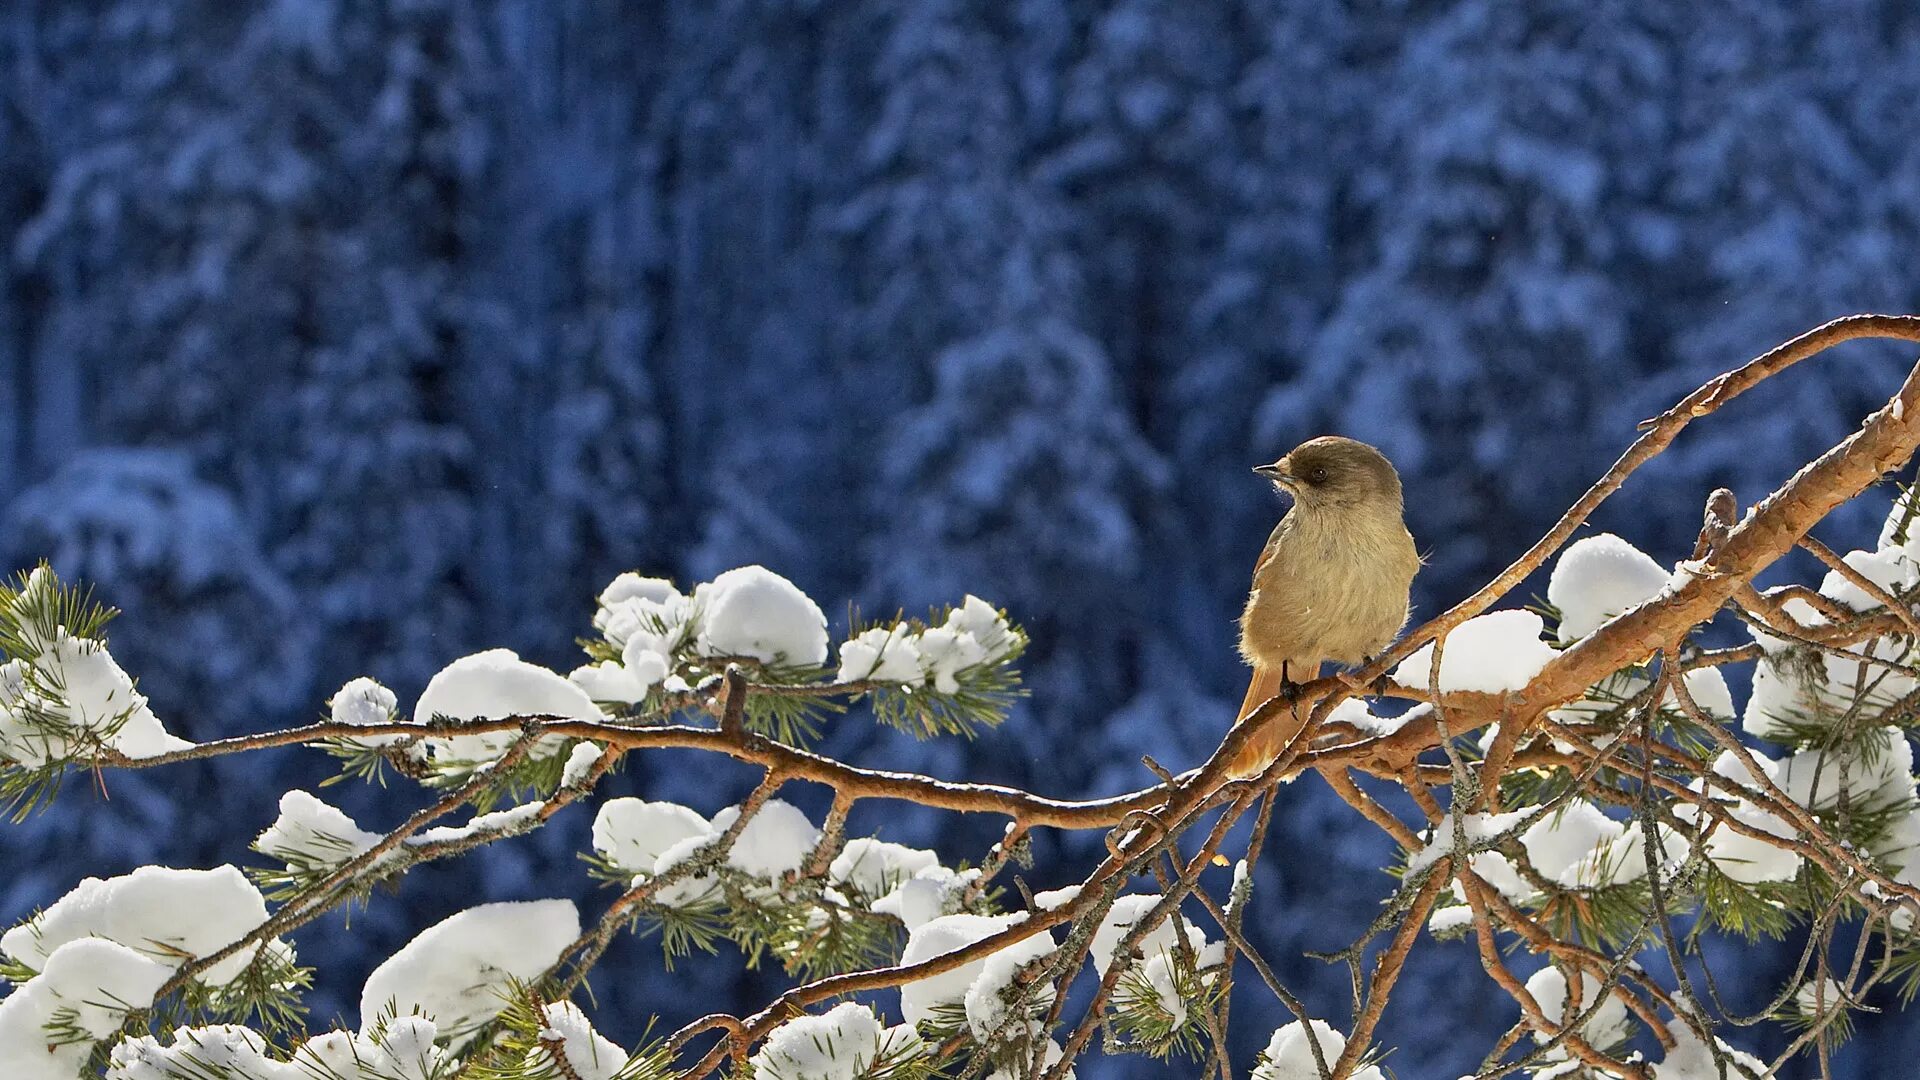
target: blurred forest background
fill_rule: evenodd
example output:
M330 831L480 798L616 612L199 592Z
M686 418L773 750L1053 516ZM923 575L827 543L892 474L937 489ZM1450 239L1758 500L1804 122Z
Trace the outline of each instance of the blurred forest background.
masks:
M346 678L371 673L411 697L449 659L496 644L567 670L599 585L629 567L692 582L755 561L793 578L831 613L881 613L982 594L1030 627L1029 698L1010 724L971 743L917 744L854 715L836 723L824 749L857 761L1087 797L1149 783L1140 754L1183 768L1212 749L1245 685L1232 630L1254 556L1282 506L1247 467L1323 431L1377 442L1407 477L1411 529L1432 560L1417 585L1418 612L1440 611L1522 551L1657 412L1701 380L1834 315L1920 309L1920 8L1906 1L1351 0L9 0L0 15L0 552L8 570L45 556L125 610L112 642L172 731L197 740L307 721ZM328 775L320 754L290 753L72 782L52 813L0 832L0 919L17 920L89 874L239 860L281 791ZM1633 482L1600 521L1668 563L1687 554L1706 492L1724 483L1752 502L1885 399L1913 357L1863 346L1822 357L1699 428ZM1288 787L1256 888L1253 929L1316 1010L1344 1022L1347 974L1300 955L1351 941L1386 891L1387 841L1310 780ZM321 973L314 1019L348 1018L365 971L419 928L477 900L563 895L604 904L578 862L591 816L581 811L532 838L407 876L398 894L297 937ZM1403 1080L1468 1072L1515 1012L1459 942L1425 946L1380 1034ZM654 941L618 943L594 982L602 1030L633 1043L651 1009L671 1027L702 1011L758 1007L784 980L727 956L663 972ZM733 764L662 753L637 762L609 788L716 809L753 779ZM877 810L855 828L977 859L999 823ZM1867 1015L1836 1068L1850 1078L1920 1053L1920 1022ZM1738 1001L1761 1003L1791 959L1727 947L1716 970ZM1043 840L1034 888L1076 881L1100 849L1094 836ZM1239 1060L1249 1061L1282 1011L1250 990L1235 1013ZM407 787L347 799L364 822L399 820ZM1884 499L1824 526L1836 546L1864 541ZM1186 1070L1127 1059L1082 1068L1086 1077L1177 1075ZM1778 1050L1778 1031L1733 1035L1746 1050Z

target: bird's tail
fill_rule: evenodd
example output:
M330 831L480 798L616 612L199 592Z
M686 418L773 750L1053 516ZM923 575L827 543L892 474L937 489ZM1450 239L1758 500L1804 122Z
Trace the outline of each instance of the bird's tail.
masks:
M1243 779L1259 775L1298 734L1306 719L1305 712L1290 710L1271 718L1265 727L1239 748L1228 767L1229 777ZM1236 720L1236 726L1242 723L1265 702L1281 691L1283 668L1255 664L1251 680ZM1286 679L1296 683L1306 682L1318 677L1320 663L1317 659L1304 658L1298 661L1290 660L1284 665Z

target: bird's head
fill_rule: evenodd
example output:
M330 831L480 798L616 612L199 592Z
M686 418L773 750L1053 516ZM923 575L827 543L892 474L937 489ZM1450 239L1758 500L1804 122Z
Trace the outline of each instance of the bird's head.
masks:
M1270 479L1277 488L1291 496L1300 507L1308 510L1334 508L1346 509L1379 507L1400 510L1403 493L1397 472L1385 456L1373 446L1341 436L1323 436L1304 442L1271 464L1256 466L1253 471Z

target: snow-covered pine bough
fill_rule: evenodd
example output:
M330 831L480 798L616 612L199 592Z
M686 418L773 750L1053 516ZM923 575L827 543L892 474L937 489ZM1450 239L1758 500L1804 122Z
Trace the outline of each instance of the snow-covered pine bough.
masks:
M1499 576L1357 672L1319 679L1258 709L1206 763L1176 776L1147 761L1138 792L1080 801L868 768L807 749L851 704L919 738L965 736L1000 722L1016 694L1025 633L1001 610L975 596L928 617L855 626L834 651L820 608L790 582L759 566L736 569L690 589L626 573L601 593L587 663L564 677L497 649L452 661L407 711L373 678L342 686L322 723L197 744L175 737L106 648L106 611L42 566L0 593L0 791L19 817L45 809L70 771L112 772L299 746L333 754L344 778L405 778L393 796L413 808L395 829L369 829L312 792L289 791L253 841L250 865L89 878L0 937L0 1071L13 1080L655 1080L750 1075L767 1080L1068 1077L1099 1031L1105 1052L1185 1058L1178 1074L1228 1076L1229 1003L1236 992L1274 994L1296 1018L1270 1035L1254 1078L1427 1076L1418 1062L1389 1058L1373 1037L1420 935L1463 936L1518 1012L1476 1075L1674 1080L1767 1076L1801 1053L1824 1062L1858 1009L1899 1007L1920 982L1920 828L1910 738L1920 700L1920 505L1902 488L1878 536L1841 555L1808 535L1827 514L1907 463L1920 445L1920 367L1861 426L1746 511L1714 492L1696 548L1657 559L1606 533L1573 540L1588 515L1689 425L1793 364L1853 338L1920 340L1920 316L1850 316L1814 330L1708 383L1659 416L1552 529ZM424 929L366 979L355 1030L307 1030L298 932L415 866L529 833L576 804L594 813L589 869L609 890L586 919L570 900L478 905ZM1380 916L1337 960L1353 966L1351 1000L1305 1000L1282 983L1242 930L1264 903L1253 887L1278 784L1312 772L1402 848L1383 876ZM643 1016L587 1016L575 999L603 952L624 936L652 933L669 958L726 943L782 961L793 986L749 1016L715 1014L656 1037ZM629 755L668 747L705 751L759 774L739 805L709 808L595 795L599 781ZM870 799L1004 818L1005 836L976 862L847 832L850 810ZM1765 1009L1741 1012L1722 998L1701 940L1789 935L1804 941L1799 962ZM1103 832L1097 865L1047 868L1078 885L1032 894L1007 870L1042 829ZM1225 765L1248 738L1281 721L1301 731L1257 777L1230 780ZM1822 582L1756 589L1754 577L1798 546L1829 568ZM1783 1022L1792 1042L1771 1062L1738 1049L1746 1024ZM1509 593L1551 562L1546 614L1511 604ZM785 797L807 788L831 793L818 822ZM1712 622L1744 628L1740 643L1710 647L1701 634ZM1739 708L1724 673L1739 669L1753 688Z

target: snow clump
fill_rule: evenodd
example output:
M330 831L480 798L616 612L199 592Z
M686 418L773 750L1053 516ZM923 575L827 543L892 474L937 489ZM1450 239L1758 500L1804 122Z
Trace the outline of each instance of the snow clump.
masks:
M489 903L461 911L425 930L377 967L364 984L361 1000L361 1034L370 1034L382 1018L420 1014L432 1018L440 1031L456 1042L499 1014L507 1003L503 994L513 979L531 982L555 962L580 932L579 914L571 900Z
M1318 1080L1323 1074L1313 1052L1316 1043L1328 1070L1332 1068L1345 1049L1347 1040L1343 1034L1321 1020L1310 1020L1312 1034L1297 1020L1274 1031L1251 1076L1253 1080ZM1353 1080L1385 1080L1379 1067L1370 1065L1351 1074Z
M137 760L191 748L193 743L169 734L102 641L69 635L63 627L51 640L30 642L39 646L39 655L32 660L14 659L0 665L0 758L33 768L66 759L101 746Z
M1604 532L1573 543L1558 557L1547 587L1547 601L1562 613L1557 638L1564 645L1583 638L1616 616L1660 594L1671 576L1660 564L1617 535Z
M1609 993L1601 1001L1602 983L1589 972L1581 972L1579 1000L1569 1001L1567 977L1556 967L1548 966L1531 975L1524 986L1548 1020L1560 1025L1570 1023L1598 1005L1581 1029L1581 1037L1597 1048L1606 1048L1624 1040L1629 1033L1627 1009L1617 996ZM1546 1033L1534 1032L1535 1040L1544 1044L1551 1038Z
M1439 676L1440 691L1496 693L1524 688L1557 653L1540 637L1545 624L1538 614L1522 610L1505 610L1482 615L1462 623L1447 636ZM1422 691L1430 686L1435 645L1428 643L1397 666L1390 677L1395 683Z
M693 600L699 623L697 646L705 656L742 656L770 665L815 666L824 663L827 655L826 620L819 607L789 580L757 564L730 570L696 588Z
M102 938L134 950L173 970L191 958L208 956L245 937L267 919L265 899L240 870L228 864L211 870L174 869L149 865L113 879L86 878L42 913L0 936L0 950L23 966L40 972L61 946L81 939ZM210 986L225 986L245 970L256 950L250 946L201 973L200 980Z
M547 669L521 660L511 649L490 649L456 660L432 677L415 706L414 720L422 724L443 716L457 720L499 719L516 716L539 715L602 723L607 718L580 687ZM441 761L485 763L498 759L521 735L517 730L428 738L427 744ZM536 742L528 755L536 760L557 754L569 740L547 735Z
M802 1016L775 1027L760 1048L749 1060L754 1076L766 1080L860 1080L874 1062L883 1059L898 1061L915 1055L920 1048L917 1036L902 1028L885 1028L868 1006L848 1001L823 1014Z
M529 1051L524 1063L538 1075L557 1074L585 1080L613 1080L629 1060L628 1052L598 1034L577 1004L563 1001L546 1005L542 1010L543 1028L540 1034L541 1045ZM558 1049L566 1067L558 1069L552 1051Z

